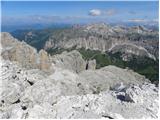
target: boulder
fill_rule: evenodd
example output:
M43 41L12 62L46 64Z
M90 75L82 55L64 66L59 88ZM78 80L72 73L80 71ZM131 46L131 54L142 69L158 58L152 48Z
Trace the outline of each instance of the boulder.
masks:
M126 84L125 86L124 83L121 82L121 83L114 85L116 86L112 86L111 85L110 90L117 91L119 92L124 90L126 88Z
M14 104L12 105L7 108L6 107L6 112L2 113L1 115L1 119L25 119L27 116L27 111L24 111L21 106L21 104Z
M128 86L130 87L126 89L125 92L125 101L137 103L137 102L141 102L139 103L143 102L143 100L142 91L140 87L136 86Z

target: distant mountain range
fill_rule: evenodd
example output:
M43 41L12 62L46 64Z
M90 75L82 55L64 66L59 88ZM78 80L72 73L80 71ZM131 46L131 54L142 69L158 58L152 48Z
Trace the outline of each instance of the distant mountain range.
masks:
M26 22L22 23L24 22L19 21L19 22L17 21L12 23L12 21L9 25L8 21L6 24L3 20L2 22L1 31L4 32L12 32L16 30L34 29L44 29L53 28L51 29L58 28L70 27L74 25L74 24L85 25L86 25L90 23L96 23L94 22L79 22L75 23L69 22L71 23L59 22L43 22L45 23L39 22L35 22L31 23L26 21ZM111 22L110 20L109 24L113 26L122 25L127 26L129 27L142 25L146 27L151 29L155 29L158 30L159 26L158 22L152 22L154 21L146 22L137 22L127 21L115 22Z
M123 68L128 67L134 70L139 73L144 75L150 79L150 80L154 81L158 79L158 63L159 57L158 48L159 50L158 42L159 44L158 38L158 34L159 34L158 30L144 27L145 26L134 26L130 27L122 26L113 26L103 23L98 23L94 24L82 25L76 24L69 27L54 28L37 30L33 29L21 30L17 30L11 33L14 37L21 41L24 41L38 50L45 49L49 54L54 55L58 53L62 53L64 51L70 51L76 49L80 51L81 53L87 60L92 59L96 59L97 63L97 68L104 67L104 66L112 64Z
M110 51L114 52L118 51L130 53L138 55L147 56L154 59L158 58L158 31L154 29L149 29L142 26L124 27L126 26L112 26L102 23L101 24L79 25L75 25L71 27L65 26L67 27L56 27L53 29L43 29L39 30L31 29L21 30L17 30L13 32L11 32L12 35L22 41L22 40L33 46L38 49L38 50L43 48L46 50L58 48L66 48L64 49L75 47L76 45L76 48L80 48L84 47L85 49L98 50L105 52L106 51Z

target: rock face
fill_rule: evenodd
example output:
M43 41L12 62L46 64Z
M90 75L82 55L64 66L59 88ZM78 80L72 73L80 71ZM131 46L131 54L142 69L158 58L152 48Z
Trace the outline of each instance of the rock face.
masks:
M51 62L49 60L48 53L46 51L42 50L40 50L39 53L39 59L40 63L39 61L40 65L39 63L39 68L43 70L47 70L50 69L51 65Z
M52 61L55 65L56 66L62 68L71 70L77 73L78 73L86 69L86 62L82 57L82 56L78 51L74 50L75 51L67 52L63 52L62 54L58 55L56 55L52 56Z
M52 56L52 62L53 62L55 66L66 69L73 71L77 73L79 73L86 70L95 70L96 68L96 62L95 58L94 60L85 61L82 56L77 50L72 50L74 51L68 52L66 51L61 54L59 54Z
M114 26L112 27L106 24L101 23L103 24L94 24L88 25L78 28L74 28L63 30L65 31L58 32L53 33L53 36L50 36L46 43L44 47L46 50L52 48L64 48L66 49L71 48L76 46L78 48L82 48L94 50L99 50L105 52L105 51L110 52L110 51L115 52L119 51L123 53L124 54L132 54L140 56L145 56L154 59L158 58L158 32L156 31L149 30L141 26L132 27L128 27Z
M119 52L121 52L123 56L125 56L133 54L139 56L149 56L147 57L154 59L155 60L157 59L153 56L155 55L150 54L145 48L131 44L127 43L125 43L123 44L117 45L112 47L110 50L110 52L114 53ZM128 59L127 57L126 60Z
M29 68L33 66L34 67L36 67L35 60L36 62L37 53L36 55L37 50L31 47L25 43L24 42L20 42L14 38L8 33L1 33L2 49L2 53L1 53L3 58L6 59L13 61L17 61L21 63L20 64L24 67L28 67Z
M96 68L96 60L95 59L93 60L89 60L87 64L86 65L86 69L89 70L87 69L95 70Z
M33 68L38 69L40 68L42 70L49 70L51 66L51 61L50 63L49 57L45 51L43 50L42 50L38 53L36 49L30 46L24 42L20 42L16 39L12 37L9 33L1 33L2 50L2 52L1 54L4 59L14 61L18 61L22 67L28 68L29 69Z
M21 68L17 62L10 61L1 59L2 63L1 68L1 80L2 86L0 86L0 118L12 119L21 118L45 118L43 119L52 118L106 118L158 118L157 114L158 112L158 89L155 85L150 83L142 76L134 72L112 66L108 66L97 70L89 70L83 71L78 74L71 70L58 67L59 66L54 66L55 70L53 74L49 75L45 72L38 69L32 69L28 70L24 68Z

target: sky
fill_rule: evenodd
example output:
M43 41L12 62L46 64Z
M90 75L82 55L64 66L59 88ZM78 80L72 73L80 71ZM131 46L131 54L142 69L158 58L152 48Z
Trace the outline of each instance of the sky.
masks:
M23 24L28 23L39 22L43 23L62 22L74 23L89 22L93 21L98 22L103 21L110 22L129 21L138 22L155 21L153 22L158 21L158 2L156 1L133 1L129 2L125 1L113 2L105 1L97 2L99 1L78 2L74 2L72 1L68 2L62 1L58 2L54 1L22 1L2 1L1 8L2 6L2 25L5 24L12 24L21 23Z

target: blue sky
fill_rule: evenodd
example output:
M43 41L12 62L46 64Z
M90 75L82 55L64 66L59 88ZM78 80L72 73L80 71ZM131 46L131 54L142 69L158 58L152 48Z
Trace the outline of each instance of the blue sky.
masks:
M38 2L29 1L21 2L20 1L14 2L16 1L12 2L3 1L2 4L2 23L6 23L5 22L9 24L8 22L12 23L20 21L25 23L26 22L40 21L43 22L49 22L53 21L58 22L58 21L65 22L65 21L70 22L97 21L126 21L130 20L135 21L139 21L141 22L147 20L158 20L158 2L153 1L147 2L142 1L140 2L133 2L135 1L127 2L128 1L122 2L109 2L105 1L101 2L63 2L44 1Z

